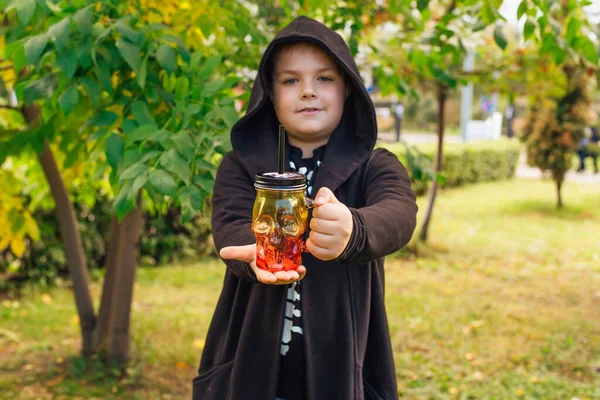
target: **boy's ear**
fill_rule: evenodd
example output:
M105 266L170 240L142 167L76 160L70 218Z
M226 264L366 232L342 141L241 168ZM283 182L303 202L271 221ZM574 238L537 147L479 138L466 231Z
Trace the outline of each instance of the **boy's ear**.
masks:
M345 100L347 100L349 96L352 92L352 85L350 83L346 82L345 87Z

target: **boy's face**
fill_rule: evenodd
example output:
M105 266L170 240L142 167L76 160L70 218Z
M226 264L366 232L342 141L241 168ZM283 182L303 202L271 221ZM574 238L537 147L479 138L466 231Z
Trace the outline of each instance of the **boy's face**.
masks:
M346 86L344 77L337 64L331 57L318 47L307 45L299 45L280 51L275 59L272 80L272 94L275 111L280 123L285 126L291 144L299 147L310 156L313 150L327 142L330 136L341 120L346 93Z

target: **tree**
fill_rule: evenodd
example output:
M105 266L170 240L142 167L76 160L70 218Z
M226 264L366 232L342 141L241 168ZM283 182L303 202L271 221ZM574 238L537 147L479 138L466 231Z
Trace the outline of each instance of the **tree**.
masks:
M543 2L537 3L531 8L524 1L519 9L519 14L526 16L524 39L539 37L541 41L540 54L531 70L543 73L528 80L529 86L530 108L523 131L522 139L525 143L527 151L527 160L530 165L539 167L543 171L549 171L556 185L557 208L563 207L562 188L566 173L571 167L571 158L584 134L584 130L589 124L590 93L594 82L592 78L598 70L598 49L590 37L593 31L582 8L589 3L585 1L564 1L550 6ZM538 18L536 27L533 21L541 9L545 14ZM525 65L529 60L522 58L518 61ZM546 78L545 82L540 82L540 76ZM551 73L554 79L546 79Z
M220 56L188 51L187 44L166 25L150 21L145 9L138 2L74 0L68 1L3 0L0 4L4 19L5 55L17 80L13 85L19 105L10 107L24 115L25 131L15 131L1 142L0 161L33 151L37 154L55 202L82 331L82 353L86 355L103 350L109 358L124 362L129 358L129 321L141 217L140 208L143 200L164 208L172 202L181 208L184 222L202 207L204 198L210 194L214 180L215 162L228 148L227 131L238 118L231 89L240 79L227 75ZM115 195L114 206L115 212L101 304L98 316L94 311L88 287L88 273L72 204L63 175L64 171L90 158L98 158L98 168L109 166L109 182ZM56 152L64 152L66 157L62 166L57 163ZM241 12L237 18L247 17Z
M551 66L556 70L558 77L553 83L559 86L560 94L555 96L549 96L543 91L536 92L530 96L531 109L528 113L521 138L526 144L528 164L539 168L543 171L549 171L556 185L557 201L557 208L563 208L562 189L566 173L571 167L571 157L585 134L585 129L589 126L590 88L593 69L574 63L566 63L559 67Z

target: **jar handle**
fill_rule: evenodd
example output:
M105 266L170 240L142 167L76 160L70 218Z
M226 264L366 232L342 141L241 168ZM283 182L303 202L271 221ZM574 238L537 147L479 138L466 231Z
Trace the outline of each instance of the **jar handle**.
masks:
M308 197L304 197L304 204L307 209L313 208L315 205L315 200Z

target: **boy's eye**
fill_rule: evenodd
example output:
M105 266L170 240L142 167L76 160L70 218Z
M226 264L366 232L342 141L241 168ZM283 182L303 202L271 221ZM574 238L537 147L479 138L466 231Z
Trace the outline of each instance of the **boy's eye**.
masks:
M283 84L292 84L297 82L297 79L295 78L291 78L284 80Z
M333 81L333 79L329 77L323 76L318 78L320 79L318 80L325 81Z

